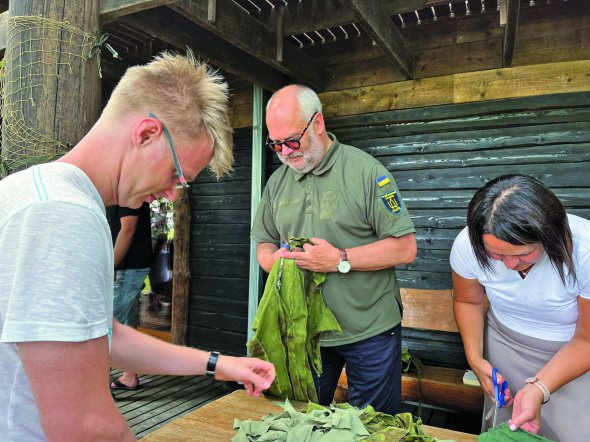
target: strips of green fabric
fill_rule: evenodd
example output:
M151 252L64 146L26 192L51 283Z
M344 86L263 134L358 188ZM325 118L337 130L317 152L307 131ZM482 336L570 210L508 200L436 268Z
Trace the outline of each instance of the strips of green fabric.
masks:
M274 363L276 374L275 380L269 389L270 393L277 396L296 400L317 402L317 395L313 381L311 367L320 375L322 370L319 342L321 333L329 331L341 331L340 326L331 311L325 306L321 291L321 285L326 279L326 274L307 271L298 268L294 261L280 258L276 261L269 275L253 324L254 335L247 345L251 356ZM291 238L290 242L291 250L309 241L303 238Z
M550 439L519 429L515 431L511 431L507 423L503 423L495 427L491 428L486 432L478 435L478 442L552 442Z
M328 408L309 402L307 409L303 412L296 411L287 399L283 405L284 411L279 415L269 414L260 421L245 420L247 421L234 420L234 430L238 430L231 442L269 441L306 442L362 442L434 442L435 440L422 430L420 418L415 420L410 413L401 413L393 416L377 412L371 407L360 410L347 404L333 405Z

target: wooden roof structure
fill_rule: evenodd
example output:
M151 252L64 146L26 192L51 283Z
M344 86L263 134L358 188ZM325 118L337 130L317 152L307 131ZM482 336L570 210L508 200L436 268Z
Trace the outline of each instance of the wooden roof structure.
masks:
M484 18L495 25L486 27L485 31L501 39L501 67L512 66L520 13L555 7L564 0L470 0L464 1L424 0L199 0L101 0L100 13L103 30L109 34L109 42L119 53L123 60L108 65L112 74L117 75L122 67L149 59L154 53L167 48L183 49L187 46L226 72L271 90L291 82L304 83L320 91L329 90L329 67L338 53L340 64L353 63L369 51L372 58L385 58L388 68L400 79L420 78L416 69L421 64L415 59L420 50L415 40L424 38L423 34L433 35L465 18ZM7 10L8 0L0 1L0 8ZM568 7L575 8L579 2L570 1ZM0 37L0 49L7 43ZM6 11L0 23L7 18Z

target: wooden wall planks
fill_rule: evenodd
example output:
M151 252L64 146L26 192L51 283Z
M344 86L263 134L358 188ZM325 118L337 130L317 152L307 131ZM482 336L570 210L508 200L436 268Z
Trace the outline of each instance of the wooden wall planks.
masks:
M450 289L452 285L448 255L454 238L465 225L466 207L475 190L492 177L509 172L533 174L552 187L571 213L590 218L590 123L590 92L583 92L388 111L338 117L327 119L327 127L342 141L363 149L381 160L393 174L415 223L419 248L415 263L399 267L397 274L402 287L420 289ZM250 210L250 129L236 130L236 169L233 177L216 184L212 177L203 174L191 188L192 215L190 257L189 344L241 354L245 353L248 282L248 262ZM464 363L460 342L453 337L423 335L408 328L403 339L434 362L451 367ZM269 155L267 174L271 173L279 164L274 155Z

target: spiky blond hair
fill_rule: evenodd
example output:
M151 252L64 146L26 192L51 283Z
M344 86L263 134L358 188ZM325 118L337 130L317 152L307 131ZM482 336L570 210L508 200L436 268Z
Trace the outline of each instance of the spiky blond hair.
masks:
M152 112L166 124L173 138L175 134L182 134L190 138L195 138L204 133L209 137L212 143L213 156L208 168L219 178L232 170L233 156L233 148L232 131L228 107L229 95L228 85L220 74L207 64L198 60L189 48L186 56L164 52L158 55L146 65L132 67L127 70L113 91L103 113L115 112L121 116L126 112Z

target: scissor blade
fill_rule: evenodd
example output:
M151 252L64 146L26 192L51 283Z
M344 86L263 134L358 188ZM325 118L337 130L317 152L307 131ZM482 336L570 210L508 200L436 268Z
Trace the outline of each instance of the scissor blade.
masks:
M496 425L497 412L498 408L497 407L494 407L493 411L494 410L492 422L492 427L495 427Z
M493 407L489 409L485 417L485 420L488 421L491 419L494 413L495 409L495 407Z
M281 241L280 247L283 248L289 248L289 244L285 236L281 233L280 234L280 243Z

